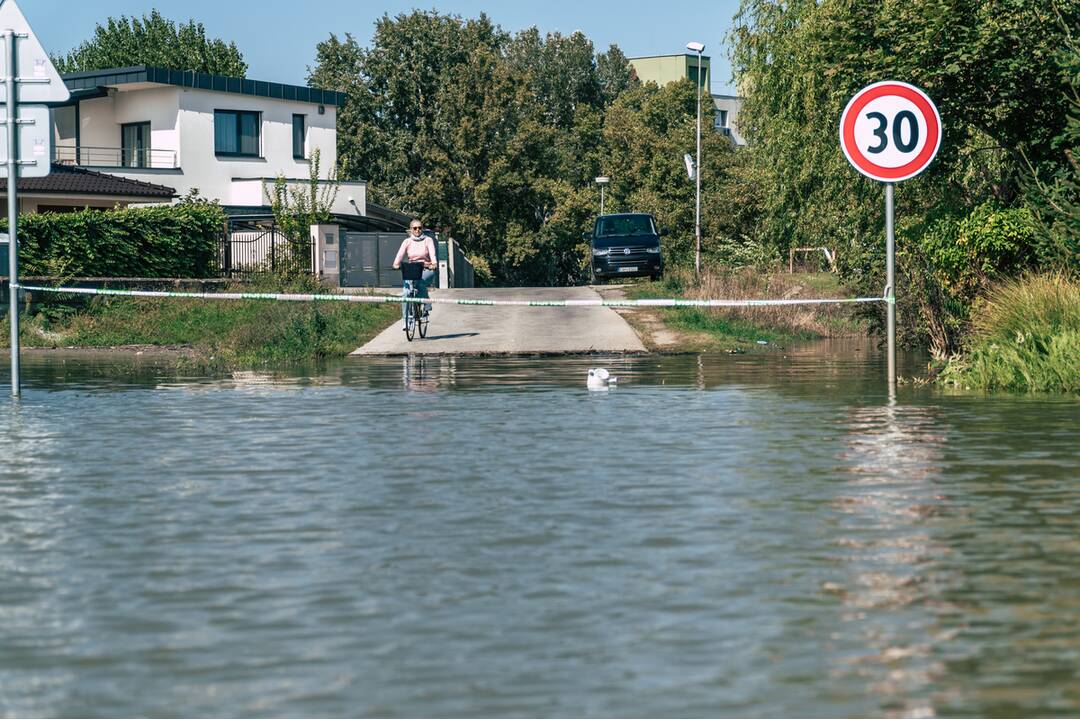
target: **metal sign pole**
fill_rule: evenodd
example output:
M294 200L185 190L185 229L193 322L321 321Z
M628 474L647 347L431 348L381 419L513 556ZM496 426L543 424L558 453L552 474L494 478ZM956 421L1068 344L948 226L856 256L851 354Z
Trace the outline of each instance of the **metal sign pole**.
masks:
M887 274L885 296L887 307L887 363L888 383L891 388L896 386L896 344L895 287L895 249L894 226L894 183L885 183L886 214L886 270Z
M9 264L9 303L11 364L11 392L13 397L20 396L20 362L18 306L18 250L17 227L17 200L16 191L18 167L17 97L16 93L17 57L15 42L15 32L9 28L4 33L7 55L6 91L7 117L6 127L8 146L7 171L8 188L7 192L8 206Z

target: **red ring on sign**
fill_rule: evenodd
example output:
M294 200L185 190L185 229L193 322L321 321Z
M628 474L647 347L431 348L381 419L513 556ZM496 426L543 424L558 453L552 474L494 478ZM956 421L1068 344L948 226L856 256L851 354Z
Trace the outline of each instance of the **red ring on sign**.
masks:
M849 158L864 174L885 180L897 180L909 178L921 172L937 152L940 136L940 122L936 111L923 94L906 85L891 83L884 83L872 87L856 98L845 111L841 133L842 139ZM886 167L874 163L864 156L856 144L854 132L855 124L863 108L872 101L887 94L902 97L912 102L918 108L926 122L927 136L923 149L914 159L904 165L896 167Z

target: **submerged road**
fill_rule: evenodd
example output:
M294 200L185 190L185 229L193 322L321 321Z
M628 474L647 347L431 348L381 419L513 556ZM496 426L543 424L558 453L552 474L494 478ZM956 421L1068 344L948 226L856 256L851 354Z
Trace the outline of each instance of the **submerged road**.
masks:
M434 304L427 338L407 341L400 320L351 354L360 355L450 354L504 354L616 352L645 352L645 347L631 326L612 309L604 307L554 307L478 306ZM529 300L598 299L599 295L589 287L564 288L489 288L432 290L432 296L437 298Z

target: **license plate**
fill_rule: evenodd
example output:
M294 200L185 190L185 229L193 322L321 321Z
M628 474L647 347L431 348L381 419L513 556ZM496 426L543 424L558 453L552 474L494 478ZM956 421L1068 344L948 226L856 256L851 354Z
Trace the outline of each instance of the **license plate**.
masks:
M638 268L635 266L620 266L618 269L619 272L636 272Z

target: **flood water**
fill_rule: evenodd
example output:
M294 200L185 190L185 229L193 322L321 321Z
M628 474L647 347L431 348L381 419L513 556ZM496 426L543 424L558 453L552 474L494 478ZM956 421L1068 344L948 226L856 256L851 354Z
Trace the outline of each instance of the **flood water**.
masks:
M871 347L834 344L765 355L642 357L350 359L313 369L186 379L155 358L28 353L23 359L24 397L0 404L0 716L1080 716L1080 402L1076 398L993 396L902 386L892 402L884 391L882 357ZM620 379L615 391L587 392L586 369L604 364Z

